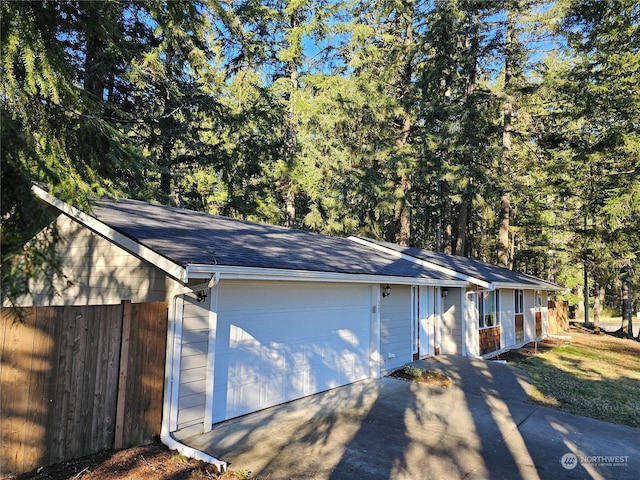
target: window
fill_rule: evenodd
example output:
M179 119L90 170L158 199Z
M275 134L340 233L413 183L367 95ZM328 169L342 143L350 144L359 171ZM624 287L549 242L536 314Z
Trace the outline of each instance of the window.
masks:
M541 291L535 291L535 307L538 308L542 307L542 295Z
M523 314L524 312L524 291L522 290L516 290L514 291L515 297L515 314Z
M497 291L480 290L477 294L478 303L479 323L479 328L486 328L493 327L499 324L498 311L497 305L499 296Z

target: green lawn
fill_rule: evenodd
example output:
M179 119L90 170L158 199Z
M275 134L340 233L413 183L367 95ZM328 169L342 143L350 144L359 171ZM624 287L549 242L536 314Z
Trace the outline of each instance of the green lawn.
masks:
M531 397L532 401L568 412L634 427L640 427L640 342L617 338L607 335L594 335L575 328L566 333L573 338L570 343L526 359L509 363L527 372L530 377L534 387Z

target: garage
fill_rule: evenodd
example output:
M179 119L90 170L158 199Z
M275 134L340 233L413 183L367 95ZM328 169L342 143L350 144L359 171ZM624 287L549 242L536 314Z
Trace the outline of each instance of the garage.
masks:
M365 285L304 282L239 282L229 281L219 283L217 299L217 318L215 330L215 348L212 419L215 423L370 377L372 287Z

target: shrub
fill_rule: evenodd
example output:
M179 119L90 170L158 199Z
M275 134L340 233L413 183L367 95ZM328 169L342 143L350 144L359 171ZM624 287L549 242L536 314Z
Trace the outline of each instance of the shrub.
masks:
M412 366L408 365L403 368L403 372L407 375L413 377L420 377L423 373L421 369L415 366Z

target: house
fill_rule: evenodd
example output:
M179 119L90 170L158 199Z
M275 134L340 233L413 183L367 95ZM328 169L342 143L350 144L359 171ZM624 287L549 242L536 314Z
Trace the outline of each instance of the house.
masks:
M439 309L439 326L434 334L435 344L427 353L480 356L495 356L498 352L519 347L531 341L548 335L548 292L563 290L559 285L528 275L477 260L358 237L350 237L355 241L375 248L382 252L422 265L467 281L466 287L441 288L441 305Z
M65 279L55 287L55 296L46 284L34 285L33 305L120 303L123 298L135 302L166 301L169 306L162 440L186 454L197 456L197 452L187 451L175 440L210 430L215 423L366 378L376 378L414 359L436 354L485 355L545 335L546 294L559 286L480 262L358 237L341 238L130 200L96 200L89 216L62 202L37 186L32 190L56 212L56 224L63 243L59 246Z

